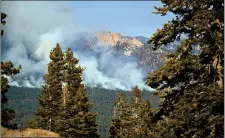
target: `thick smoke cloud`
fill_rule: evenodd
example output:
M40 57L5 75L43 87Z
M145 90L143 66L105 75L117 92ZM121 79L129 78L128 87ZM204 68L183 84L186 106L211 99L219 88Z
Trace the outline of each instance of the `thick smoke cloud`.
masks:
M11 60L16 65L22 65L22 69L21 73L15 76L13 80L11 80L11 85L31 87L40 87L44 83L43 76L47 71L47 65L49 61L49 53L56 45L56 43L60 43L64 51L69 46L74 50L75 56L79 58L81 66L86 68L83 75L84 83L89 86L101 85L103 87L110 89L116 89L129 90L136 85L140 86L142 88L151 89L144 85L144 78L147 74L142 69L138 67L136 59L133 57L125 57L121 51L116 53L109 49L101 47L97 45L91 50L84 50L82 45L76 41L77 39L77 33L83 31L76 25L74 11L67 4L60 2L41 2L27 1L15 2L5 1L1 3L1 10L7 14L6 24L3 28L5 31L5 36L1 37L3 38L2 52L3 60Z

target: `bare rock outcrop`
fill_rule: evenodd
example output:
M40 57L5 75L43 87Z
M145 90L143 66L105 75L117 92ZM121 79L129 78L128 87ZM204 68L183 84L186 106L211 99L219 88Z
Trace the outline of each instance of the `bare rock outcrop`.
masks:
M134 50L143 46L144 44L138 39L134 37L123 37L120 33L106 32L96 32L96 36L98 41L98 44L102 46L107 46L116 47L118 49L122 49L124 50L124 54L128 56L130 56Z

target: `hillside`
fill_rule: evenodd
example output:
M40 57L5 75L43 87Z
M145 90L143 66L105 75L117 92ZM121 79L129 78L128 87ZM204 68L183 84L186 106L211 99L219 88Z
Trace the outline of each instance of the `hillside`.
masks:
M8 107L15 110L16 114L15 121L19 126L19 128L26 128L27 126L27 122L33 118L35 114L36 109L39 107L38 98L41 93L41 89L35 88L12 87L11 87L8 91L7 96L9 99L8 103ZM92 110L93 111L98 113L97 121L99 125L102 138L103 137L108 133L109 126L112 118L113 112L113 106L119 95L119 90L117 91L113 90L109 90L98 87L93 88L87 87L87 94L89 98L94 104ZM159 103L158 104L159 100L158 97L152 95L152 92L146 91L142 91L142 100L144 101L148 99L150 100L152 107L157 107ZM126 95L126 100L129 102L132 96L132 92L127 91L122 92Z
M41 129L32 129L28 128L23 130L13 130L2 127L1 128L1 136L4 137L59 137L61 136L56 133Z

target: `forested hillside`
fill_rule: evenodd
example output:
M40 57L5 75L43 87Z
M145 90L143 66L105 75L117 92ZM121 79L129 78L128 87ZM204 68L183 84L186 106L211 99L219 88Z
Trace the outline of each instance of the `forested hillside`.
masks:
M38 99L38 98L42 91L42 89L36 88L14 87L10 87L7 96L9 99L8 103L8 107L14 110L16 114L15 121L18 125L19 128L26 128L28 125L28 121L33 119L35 114L35 112L39 106ZM107 132L108 133L110 122L112 118L113 114L113 107L116 100L118 99L120 92L119 90L108 90L100 87L96 87L92 88L91 87L87 87L87 94L91 102L95 103L91 111L99 113L98 114L97 118L97 122L99 125L100 131L101 136L106 136ZM148 99L153 107L158 107L159 102L159 98L156 96L154 96L152 92L147 91L143 90L141 94L143 102L147 100ZM132 92L128 91L120 91L125 94L127 102L130 102L132 96Z

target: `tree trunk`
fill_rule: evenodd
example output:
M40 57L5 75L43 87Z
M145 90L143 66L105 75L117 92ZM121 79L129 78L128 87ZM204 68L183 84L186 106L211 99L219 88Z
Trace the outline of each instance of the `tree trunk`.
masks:
M223 89L224 85L223 87L224 84L223 77L223 67L221 61L222 63L220 56L215 56L213 62L213 67L216 71L218 76L217 83L220 89Z

